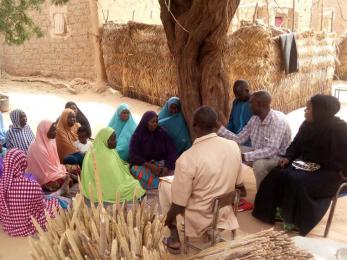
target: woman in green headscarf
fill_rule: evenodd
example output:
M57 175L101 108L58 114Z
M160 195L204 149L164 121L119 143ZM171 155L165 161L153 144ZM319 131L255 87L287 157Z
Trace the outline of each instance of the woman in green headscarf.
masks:
M129 161L129 146L131 138L136 129L137 125L134 120L131 114L129 104L122 103L117 109L108 125L110 127L115 131L117 138L117 144L116 149L121 159L125 161Z
M113 129L109 127L100 130L96 136L91 149L86 155L84 159L81 177L83 195L89 199L93 199L95 203L97 200L97 190L94 169L94 157L96 164L97 170L99 174L100 186L102 193L102 198L103 202L115 203L116 193L119 193L121 202L133 200L134 194L136 199L140 198L145 194L145 190L141 186L138 180L134 179L130 173L128 164L121 160L116 150L116 135ZM93 191L93 196L90 196L90 191Z

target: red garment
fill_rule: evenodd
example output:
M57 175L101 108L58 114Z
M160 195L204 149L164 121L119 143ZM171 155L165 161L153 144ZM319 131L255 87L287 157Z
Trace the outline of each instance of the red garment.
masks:
M58 208L59 202L53 198L49 200L44 199L43 191L37 181L29 179L22 175L27 167L27 161L25 153L23 151L16 149L11 149L6 155L4 161L4 169L2 178L0 180L0 221L5 232L12 236L28 236L37 232L33 225L30 217L33 216L38 222L43 229L45 229L46 220L44 210L47 209L50 214L53 215L53 207Z

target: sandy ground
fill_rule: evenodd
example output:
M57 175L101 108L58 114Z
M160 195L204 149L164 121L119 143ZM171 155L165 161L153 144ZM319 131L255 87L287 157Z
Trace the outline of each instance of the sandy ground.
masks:
M102 94L97 94L91 91L87 91L78 95L73 95L62 89L57 89L42 83L32 83L12 82L8 80L0 79L0 93L8 95L10 98L11 109L20 108L24 110L27 114L29 123L35 132L39 120L48 119L54 120L58 117L67 101L75 101L91 122L94 133L101 128L107 125L117 106L121 103L125 102L130 104L133 113L136 120L139 120L142 114L148 110L158 110L158 107L139 101L121 96L118 92L110 90ZM30 248L26 238L12 238L7 236L0 228L0 259L29 259ZM330 239L347 243L347 219L346 215L347 209L347 198L341 198L338 203L330 233L329 238ZM262 223L253 218L250 211L239 213L238 218L240 226L237 236L242 236L269 228L270 226ZM293 133L296 133L303 119L303 109L299 109L289 114L288 119L291 125ZM248 200L253 201L255 194L255 181L251 171L245 175L245 184L248 190ZM309 235L311 237L322 238L326 222L327 215ZM340 100L343 102L343 107L338 115L347 121L347 93L342 95ZM9 124L9 118L8 113L4 113L4 116L7 127ZM335 84L344 84L347 88L347 83L337 82ZM172 257L172 259L182 259L185 257Z

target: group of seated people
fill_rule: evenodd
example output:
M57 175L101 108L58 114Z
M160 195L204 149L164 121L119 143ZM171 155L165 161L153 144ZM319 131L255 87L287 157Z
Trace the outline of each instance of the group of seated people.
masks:
M312 97L307 103L304 122L295 138L291 142L291 131L285 115L271 108L271 95L265 91L250 93L247 81L237 80L233 88L235 98L227 128L219 121L217 112L211 107L203 106L195 110L191 131L195 138L192 144L179 99L175 97L169 99L158 114L152 111L145 112L137 126L127 104L120 105L110 121L109 125L98 132L93 141L90 125L87 119L74 103L69 102L56 123L45 119L38 125L36 137L27 123L25 113L17 109L10 113L12 124L8 132L3 131L3 124L0 125L0 138L5 137L1 142L7 150L1 169L0 188L0 223L8 234L15 236L25 236L33 234L35 230L30 220L31 215L44 227L45 221L44 208L52 214L54 207L62 206L59 198L44 195L44 191L49 193L61 189L80 173L82 193L91 203L97 202L97 189L101 187L103 203L115 203L117 191L122 202L143 198L149 189L159 189L159 199L162 213L166 215L166 223L172 234L164 241L172 252L178 252L181 246L175 216L184 215L186 236L201 237L211 223L213 214L211 204L214 198L232 191L237 187L246 190L242 183L244 163L253 167L257 187L253 216L267 223L282 221L286 230L296 230L305 236L321 219L328 208L331 199L341 181L339 172L345 172L347 165L347 124L336 116L341 104L335 97L319 94ZM220 210L218 228L233 230L239 227L231 206ZM160 177L174 175L173 182L160 181Z

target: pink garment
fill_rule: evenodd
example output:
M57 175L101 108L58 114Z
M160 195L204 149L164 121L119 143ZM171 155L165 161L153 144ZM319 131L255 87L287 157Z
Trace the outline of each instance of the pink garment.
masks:
M34 142L29 147L27 155L28 161L28 167L27 171L34 175L41 186L52 181L55 181L66 176L67 171L64 165L60 164L60 160L58 155L56 142L55 139L50 139L46 136L52 124L52 122L48 120L44 120L39 123L37 129L36 138Z
M6 155L4 161L4 170L2 178L0 180L0 222L2 225L5 232L12 236L28 236L37 232L31 220L31 216L36 219L42 228L45 229L46 219L44 211L46 209L53 216L53 208L58 208L59 202L54 198L48 200L44 199L44 194L39 184L34 180L29 179L23 176L25 170L27 166L27 162L25 153L18 149L11 149Z

